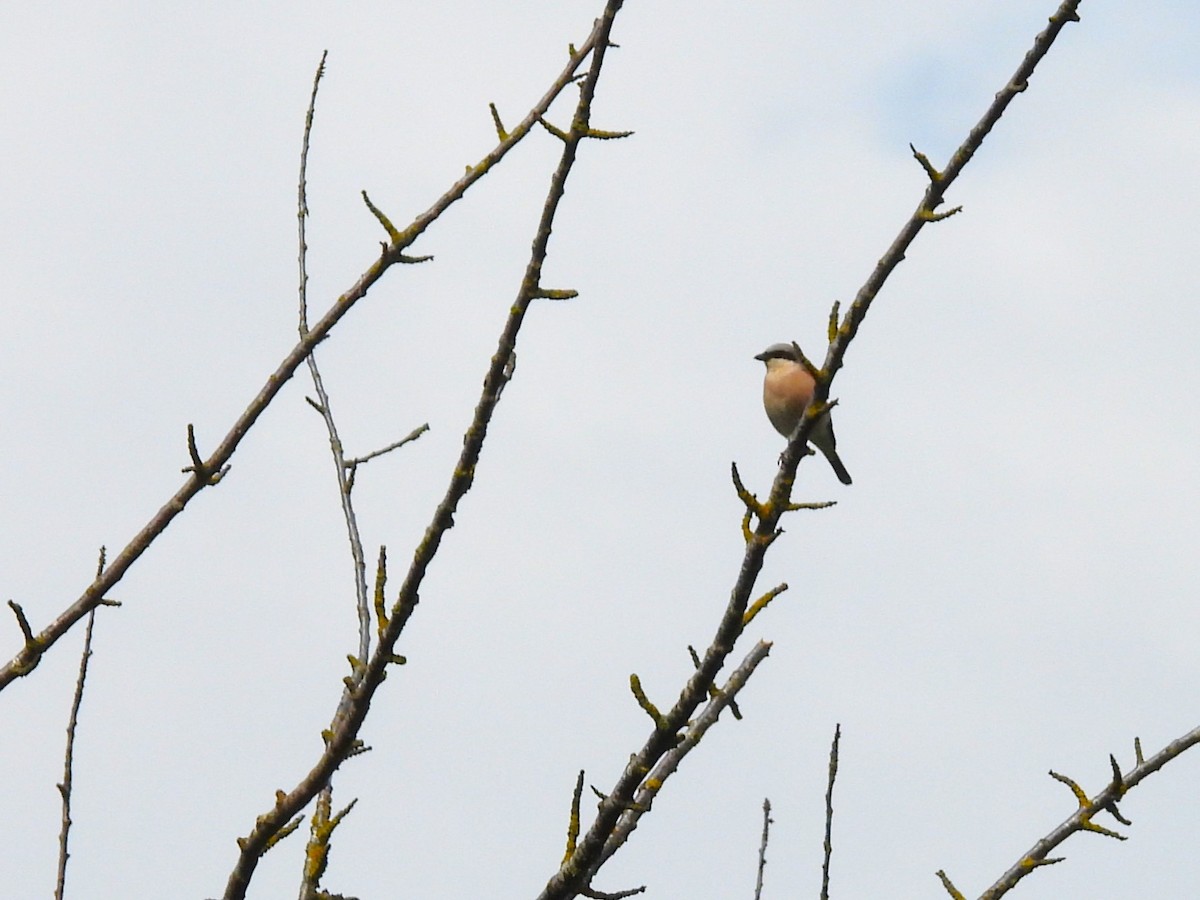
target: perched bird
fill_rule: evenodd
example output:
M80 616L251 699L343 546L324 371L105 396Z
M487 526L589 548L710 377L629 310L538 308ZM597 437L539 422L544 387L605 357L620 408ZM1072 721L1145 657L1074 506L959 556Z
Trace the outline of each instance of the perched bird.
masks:
M763 388L763 401L768 418L777 431L788 438L799 423L814 393L815 381L801 362L796 350L792 344L776 343L754 357L764 362L766 369ZM827 459L840 481L848 486L853 480L837 454L835 437L829 413L825 412L814 424L808 439Z

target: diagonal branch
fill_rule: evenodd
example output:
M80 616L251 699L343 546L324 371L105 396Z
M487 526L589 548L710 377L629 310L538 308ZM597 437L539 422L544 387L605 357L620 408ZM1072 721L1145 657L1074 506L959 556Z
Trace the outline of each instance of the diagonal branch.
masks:
M540 282L553 221L581 140L587 137L591 103L605 56L613 20L623 0L610 0L583 48L590 48L591 60L587 76L580 86L580 98L539 220L529 262L488 369L472 422L464 437L463 448L445 494L413 555L413 560L370 657L362 663L362 674L348 683L348 688L329 729L323 733L325 749L309 773L289 792L278 791L273 808L257 818L249 835L238 839L239 855L225 887L225 900L242 900L258 863L276 834L323 789L342 762L362 747L358 735L377 689L383 682L389 665L402 661L395 653L395 644L418 602L421 584L447 530L452 527L458 503L471 487L488 426L505 385L512 376L517 337L532 300L549 295Z
M798 463L806 455L808 439L821 414L828 408L830 385L874 298L921 229L934 215L946 192L1017 93L1023 91L1035 67L1045 55L1066 22L1077 20L1075 10L1081 0L1065 0L1025 57L1013 78L996 96L988 110L961 145L943 173L926 166L930 182L919 205L856 296L840 325L832 318L829 348L811 401L782 456L767 502L760 503L741 487L739 491L747 507L744 532L746 544L741 567L713 639L671 710L662 715L643 747L624 768L612 790L601 800L595 821L570 857L542 891L539 900L574 897L586 888L621 817L636 806L634 799L651 766L673 749L680 733L704 699L745 627L747 609L769 546L780 533L779 522L784 513L797 508L790 499ZM753 517L758 519L755 529L748 526Z
M767 505L770 514L760 518L757 532L761 538L773 534L789 500L797 465L803 456L814 423L829 399L829 391L837 371L842 367L845 355L874 300L923 227L941 215L936 213L947 192L1015 97L1026 89L1037 64L1043 59L1065 25L1079 19L1077 10L1082 0L1063 0L1046 27L1037 37L1014 74L995 96L985 113L955 152L944 170L937 172L922 154L914 153L929 178L929 183L917 207L857 293L845 316L832 332L827 354L810 405L780 460L780 465ZM745 561L756 574L761 561L755 564L749 547Z
M576 79L576 72L591 53L601 29L598 23L587 39L571 55L565 67L527 116L477 164L467 170L434 204L383 246L380 255L283 359L208 458L201 463L177 492L168 500L81 595L38 634L26 639L20 651L0 669L0 691L20 676L28 675L38 664L42 655L89 611L101 604L101 600L201 490L213 483L207 473L222 473L243 438L310 353L393 264L409 260L403 253L440 216L526 136L565 87Z
M732 705L737 694L770 651L771 644L761 640L732 673L723 688L713 693L703 711L691 722L679 719L683 695L670 712L663 716L640 751L630 758L612 792L602 795L596 818L583 839L575 842L571 852L539 895L538 900L558 900L589 893L591 880L599 869L628 839L644 814L648 812L667 778L675 772L683 758L693 749L725 708Z
M684 757L696 747L704 735L717 721L722 711L731 705L757 667L768 655L772 645L765 641L759 641L730 675L723 687L712 695L705 706L681 735L674 739L674 746L663 754L644 777L631 801L623 811L605 843L598 859L590 868L592 874L624 844L636 828L642 816L649 812L656 797L667 779L677 770ZM638 758L637 762L641 767L651 760Z
M1032 871L1050 863L1059 862L1062 858L1052 858L1048 855L1069 837L1081 831L1096 831L1114 836L1115 834L1091 822L1092 817L1101 812L1110 812L1121 821L1120 814L1116 812L1116 803L1133 787L1193 746L1200 744L1200 726L1170 743L1158 753L1148 759L1142 759L1140 741L1135 742L1137 765L1127 773L1122 774L1112 757L1113 777L1106 787L1090 799L1075 786L1080 805L1070 816L1038 841L992 885L980 895L980 900L996 900L1007 892ZM1054 776L1069 783L1070 779Z

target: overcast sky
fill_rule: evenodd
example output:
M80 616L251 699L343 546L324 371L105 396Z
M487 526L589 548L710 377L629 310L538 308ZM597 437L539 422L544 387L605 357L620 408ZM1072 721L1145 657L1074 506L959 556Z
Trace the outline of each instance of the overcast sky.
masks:
M723 721L688 759L596 888L647 886L649 898L750 898L764 795L775 807L765 897L817 896L827 752L835 722L844 728L832 865L834 897L940 897L937 868L975 897L1076 805L1049 768L1101 789L1113 754L1129 768L1136 734L1149 754L1200 723L1198 295L1200 185L1200 9L1192 1L1086 2L949 196L965 213L924 231L875 304L834 385L839 448L855 484L843 488L820 458L802 464L795 495L839 505L787 518L759 586L792 585L746 635L775 645L741 697L744 722ZM752 491L766 492L783 442L761 412L759 350L793 338L819 359L831 302L851 300L926 186L909 141L942 165L1025 54L1056 0L629 3L617 20L592 122L636 136L583 147L556 224L543 282L581 297L532 307L481 464L398 648L410 661L380 689L361 737L375 749L343 767L334 800L360 802L337 834L326 887L362 898L533 897L559 865L575 772L606 791L651 726L627 690L631 671L660 706L672 702L690 668L685 646L708 644L741 562L740 505L728 481L734 459ZM402 227L495 142L487 102L518 122L588 33L602 1L443 3L78 3L7 6L0 20L0 269L6 298L0 371L0 591L42 628L91 582L98 546L119 550L183 481L186 424L210 450L296 340L296 176L303 115L320 52L330 50L309 160L311 306L322 311L373 261L384 233L359 199L362 189ZM70 898L218 897L236 857L235 841L316 759L356 641L351 569L324 432L304 374L288 385L235 456L229 477L197 499L112 593L124 606L100 614L77 742ZM413 247L436 261L389 272L319 350L348 453L361 455L429 422L421 441L361 469L355 494L369 555L387 543L397 581L446 484L523 267L559 144L536 132ZM82 637L79 627L0 697L0 896L49 897L53 887L64 731ZM1200 752L1157 773L1123 803L1129 842L1079 835L1019 888L1021 898L1191 896L1200 880ZM251 897L294 897L304 841L296 834L262 861ZM0 624L0 657L21 646L12 617ZM568 123L569 97L550 116Z

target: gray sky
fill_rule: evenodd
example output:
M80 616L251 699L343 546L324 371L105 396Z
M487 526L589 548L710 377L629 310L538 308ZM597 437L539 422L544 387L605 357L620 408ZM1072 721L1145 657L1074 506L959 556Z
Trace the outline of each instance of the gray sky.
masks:
M750 897L763 796L776 808L765 898L817 894L826 756L835 721L844 728L835 828L835 897L941 897L937 868L973 897L1075 806L1051 768L1099 790L1112 752L1128 768L1135 734L1149 753L1198 724L1197 505L1196 209L1200 206L1200 11L1190 2L1087 3L949 196L965 213L924 232L871 311L835 385L839 447L856 483L844 489L819 458L802 465L796 495L840 505L787 520L760 583L792 585L747 634L776 642L740 701L747 718L713 730L595 886L609 891L647 883L652 897ZM327 887L364 897L525 897L536 894L559 862L575 772L606 790L650 727L626 687L636 671L653 700L669 705L690 669L685 645L708 643L743 552L729 462L765 492L782 445L759 407L762 347L793 338L818 357L830 303L852 297L925 188L909 140L941 165L1013 70L1054 7L1052 0L648 4L629 0L593 108L597 127L637 131L631 140L585 146L554 230L545 284L580 290L578 301L534 306L483 459L399 648L411 661L381 689L362 737L376 749L344 767L335 796L360 803L337 835ZM489 100L511 125L542 93L603 4L599 3L81 4L8 8L0 32L0 264L8 297L0 371L1 599L16 598L40 628L87 586L100 543L115 553L181 483L187 422L210 449L295 341L295 179L304 107L320 51L330 50L310 159L310 300L321 311L373 260L383 234L358 197L364 187L397 224L407 223L492 146ZM113 593L125 606L101 615L78 740L70 897L215 897L236 857L234 841L315 759L355 643L351 574L324 432L296 378L241 447L224 484L200 497ZM366 453L429 421L424 439L361 470L356 496L369 554L386 542L397 581L444 488L523 266L558 146L536 133L414 246L437 261L390 272L319 351L349 453ZM49 896L53 882L63 735L82 629L0 697L0 860L6 897ZM1127 798L1128 842L1079 835L1063 848L1068 861L1027 879L1021 898L1184 896L1194 891L1200 756L1184 756ZM251 897L293 896L304 840L297 834L263 860ZM20 644L11 619L1 632L6 659Z

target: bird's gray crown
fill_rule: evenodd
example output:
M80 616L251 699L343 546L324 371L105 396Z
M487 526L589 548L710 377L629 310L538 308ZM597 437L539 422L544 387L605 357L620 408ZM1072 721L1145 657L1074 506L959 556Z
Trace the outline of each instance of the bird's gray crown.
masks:
M763 361L770 359L786 359L792 361L797 361L796 351L791 343L777 343L771 345L761 353L755 356L755 359Z

